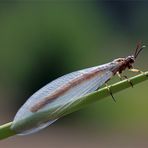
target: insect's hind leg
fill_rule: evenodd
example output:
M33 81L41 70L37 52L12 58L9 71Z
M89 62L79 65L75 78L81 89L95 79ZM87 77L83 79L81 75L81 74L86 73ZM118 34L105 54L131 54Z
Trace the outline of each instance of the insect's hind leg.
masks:
M114 101L115 103L116 101L112 93L110 88L106 82L105 84L111 96Z

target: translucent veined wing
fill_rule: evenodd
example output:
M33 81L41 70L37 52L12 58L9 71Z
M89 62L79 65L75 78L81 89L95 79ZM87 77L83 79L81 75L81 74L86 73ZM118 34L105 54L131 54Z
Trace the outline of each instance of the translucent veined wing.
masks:
M51 124L58 119L58 112L60 112L64 110L71 104L79 100L79 98L91 92L96 90L99 87L103 85L106 81L112 77L113 73L107 69L108 65L106 64L107 65L98 66L81 70L65 75L53 81L42 88L30 97L17 113L15 117L12 125L11 128L17 132L17 133L22 135L36 132L46 127ZM61 88L70 83L74 80L84 75L84 74L88 74L98 69L98 73L90 78L83 81L79 84L74 86L69 89L64 93L53 100L48 102L43 107L38 109L36 112L32 112L31 109L33 106L39 103L45 98L53 94L56 90ZM27 120L27 122L25 122L27 118L33 119L34 116L36 120ZM50 118L55 115L56 113L57 117L57 118ZM21 121L23 121L23 125ZM20 126L17 125L20 124Z

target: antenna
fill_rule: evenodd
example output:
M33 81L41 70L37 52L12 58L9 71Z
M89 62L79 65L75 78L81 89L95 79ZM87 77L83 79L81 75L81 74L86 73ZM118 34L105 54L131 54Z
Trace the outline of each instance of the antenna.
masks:
M146 46L141 44L143 43L141 41L139 42L138 43L135 50L134 57L136 59L140 53Z

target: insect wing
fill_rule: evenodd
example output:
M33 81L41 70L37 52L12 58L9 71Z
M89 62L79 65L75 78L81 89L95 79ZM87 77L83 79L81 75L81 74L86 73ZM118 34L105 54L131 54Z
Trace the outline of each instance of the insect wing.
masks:
M17 113L15 117L12 125L11 128L21 135L26 134L33 133L42 129L48 126L54 122L58 118L58 112L60 112L64 110L76 101L79 101L79 98L91 92L96 90L99 87L103 85L106 81L112 77L113 73L107 69L106 69L99 73L95 76L87 80L86 80L82 83L73 87L67 91L67 92L53 100L43 107L36 112L38 113L31 112L31 107L37 103L39 103L44 98L51 94L60 87L73 80L79 77L85 73L89 73L93 70L100 68L100 69L102 68L97 66L95 67L89 68L71 73L63 76L53 81L42 88L30 97ZM30 119L30 125L28 119L26 124L26 122L25 122L27 118L34 118L32 117L36 116L35 120L31 121ZM19 127L17 123L21 122L19 121L24 121L24 126L22 123ZM50 118L50 116L56 114L57 116L56 118ZM40 115L42 112L42 116L38 116L38 114Z

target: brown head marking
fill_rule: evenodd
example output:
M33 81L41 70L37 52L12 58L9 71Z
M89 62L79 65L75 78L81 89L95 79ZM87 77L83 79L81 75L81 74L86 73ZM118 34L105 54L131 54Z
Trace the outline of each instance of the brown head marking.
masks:
M117 63L119 66L113 70L113 73L116 74L117 72L122 73L122 71L126 69L126 68L131 69L132 68L135 61L139 54L143 49L143 48L147 47L144 45L143 46L141 42L139 42L136 47L134 54L130 56L128 56L124 58L119 58L114 60L113 63Z

